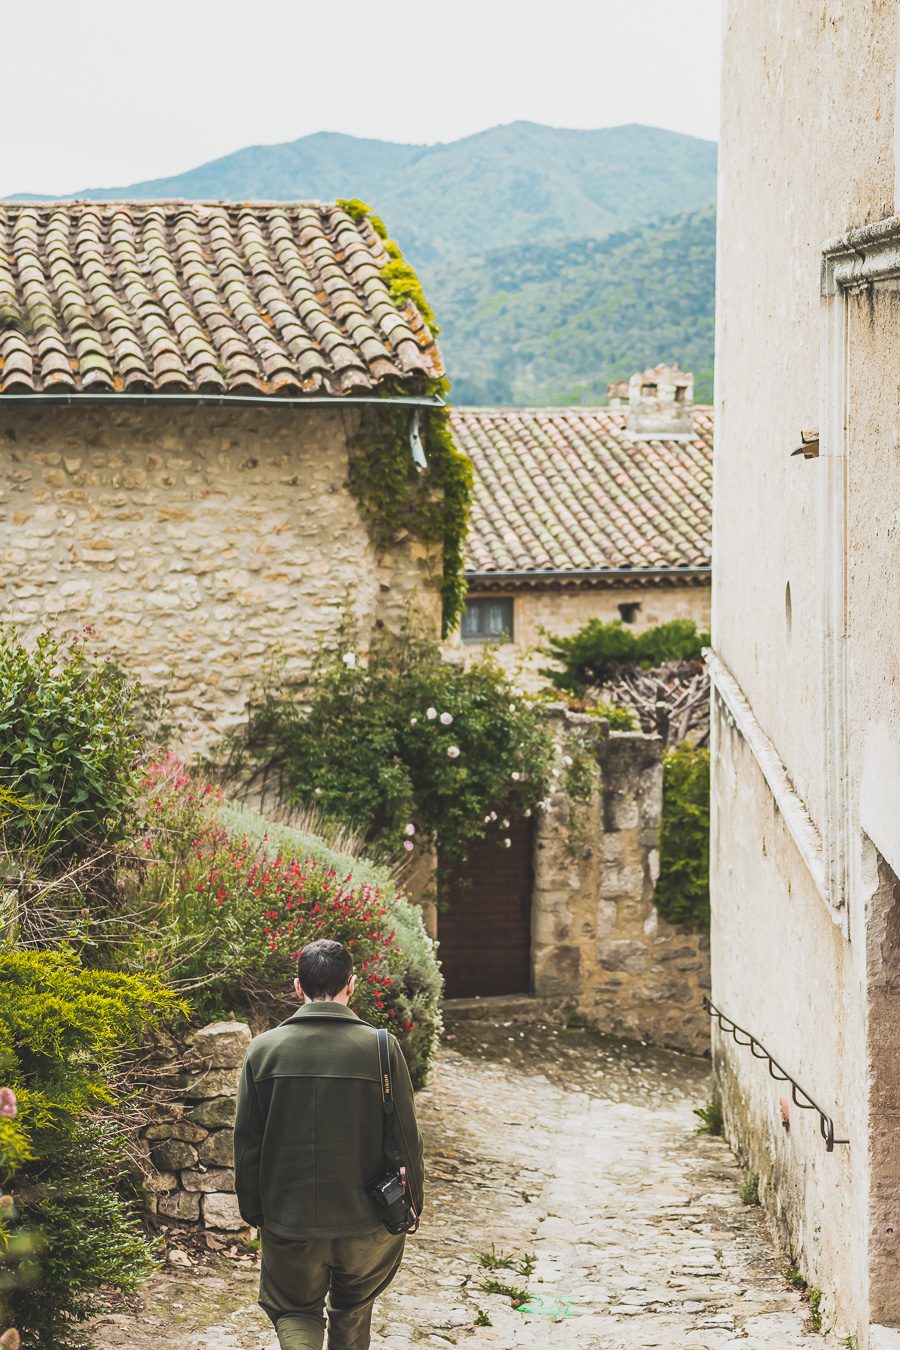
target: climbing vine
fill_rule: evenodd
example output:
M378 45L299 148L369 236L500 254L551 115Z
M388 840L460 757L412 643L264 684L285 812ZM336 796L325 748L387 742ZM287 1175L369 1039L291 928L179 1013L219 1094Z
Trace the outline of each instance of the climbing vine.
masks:
M455 627L465 601L464 552L472 487L472 471L470 461L456 449L451 433L448 408L439 406L422 410L422 433L428 465L428 474L419 476L411 460L409 444L409 409L395 406L383 410L370 406L365 409L359 431L352 440L349 484L377 550L383 551L404 531L410 531L424 542L442 546L442 608L444 636ZM441 331L413 268L406 262L397 244L389 238L383 222L362 202L354 198L336 203L355 221L368 220L382 242L390 260L381 271L391 297L400 306L412 301L435 336ZM401 393L446 397L450 389L448 379L422 379L412 391L408 383L401 389L389 384L382 388L386 399Z

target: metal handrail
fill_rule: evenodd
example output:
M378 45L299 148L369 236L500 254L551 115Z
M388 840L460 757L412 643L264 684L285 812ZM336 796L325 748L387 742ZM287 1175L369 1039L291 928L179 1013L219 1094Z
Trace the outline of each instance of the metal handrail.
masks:
M730 1035L737 1045L750 1048L755 1058L767 1060L770 1076L777 1081L790 1083L792 1099L795 1105L801 1109L812 1110L818 1113L820 1120L820 1130L828 1152L833 1152L835 1144L850 1144L850 1139L836 1139L834 1121L775 1059L756 1037L737 1024L712 1002L708 997L703 996L703 1006L710 1016L717 1018L720 1030ZM801 1101L798 1092L805 1099ZM747 1038L741 1041L740 1036Z

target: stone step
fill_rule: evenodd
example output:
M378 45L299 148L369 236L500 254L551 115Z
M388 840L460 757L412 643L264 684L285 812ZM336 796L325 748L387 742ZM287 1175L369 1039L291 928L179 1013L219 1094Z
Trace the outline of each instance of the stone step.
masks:
M443 1001L443 1013L445 1022L456 1020L511 1020L518 1021L539 1020L559 1011L555 1000L529 995L500 995L450 999Z

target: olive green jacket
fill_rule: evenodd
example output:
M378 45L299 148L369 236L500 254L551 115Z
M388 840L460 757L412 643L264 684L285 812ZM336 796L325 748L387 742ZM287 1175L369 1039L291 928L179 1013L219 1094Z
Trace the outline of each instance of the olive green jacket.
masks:
M254 1039L245 1058L238 1091L235 1131L235 1185L240 1212L246 1222L288 1239L349 1236L374 1231L382 1217L364 1187L391 1170L391 1152L386 1153L376 1031L347 1007L331 1000L306 1004L284 1023ZM406 1064L395 1037L389 1037L397 1125L393 1137L407 1167L413 1197L421 1210L424 1180L422 1143L416 1120L412 1086Z

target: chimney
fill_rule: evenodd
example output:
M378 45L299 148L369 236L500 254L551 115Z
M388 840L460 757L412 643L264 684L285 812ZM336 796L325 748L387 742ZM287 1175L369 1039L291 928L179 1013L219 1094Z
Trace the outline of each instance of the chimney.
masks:
M662 364L632 375L629 384L627 432L632 440L688 440L693 438L693 374Z

